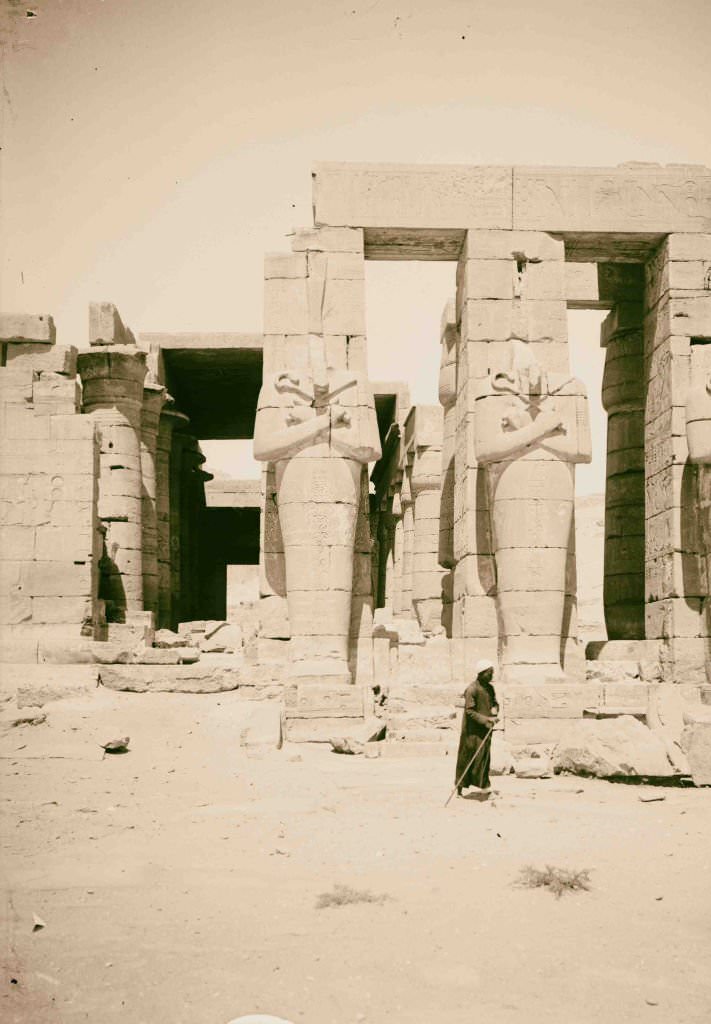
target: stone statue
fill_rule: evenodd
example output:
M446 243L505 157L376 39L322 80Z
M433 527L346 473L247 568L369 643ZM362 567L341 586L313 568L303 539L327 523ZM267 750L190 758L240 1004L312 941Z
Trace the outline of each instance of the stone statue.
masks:
M511 343L511 369L490 373L479 389L475 403L475 452L478 464L487 468L492 547L496 568L496 590L501 665L505 680L526 683L563 678L563 653L569 630L570 601L566 601L566 578L574 510L574 464L591 461L591 447L586 392L579 380L559 374L547 374L532 354L533 346L514 338Z
M290 650L292 675L305 683L310 679L335 685L350 682L348 655L356 521L361 500L362 467L380 458L381 450L372 391L364 374L347 370L336 370L326 367L323 339L314 336L309 341L310 371L282 371L265 379L259 397L255 428L254 451L256 460L275 463L278 514L284 543L286 586L291 635Z

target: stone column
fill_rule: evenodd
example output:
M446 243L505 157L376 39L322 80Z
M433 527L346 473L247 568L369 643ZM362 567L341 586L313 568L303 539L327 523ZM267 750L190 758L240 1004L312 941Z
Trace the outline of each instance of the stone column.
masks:
M645 413L645 585L647 638L660 640L665 681L694 685L705 681L705 638L708 631L704 610L708 595L703 542L699 527L699 480L696 466L690 461L685 422L685 406L690 386L702 383L709 359L707 352L711 329L708 270L711 257L711 234L670 234L646 267L644 339L647 394Z
M141 437L140 441L142 484L142 535L143 557L143 609L158 614L158 563L157 540L157 478L156 467L158 434L161 409L165 400L165 388L157 384L147 383L144 387L141 420Z
M171 460L172 438L174 427L188 422L188 417L174 409L172 399L168 397L160 415L157 440L156 469L157 552L158 594L158 624L160 628L171 628L174 623L172 610L171 569Z
M391 581L388 591L388 604L396 616L403 614L404 605L403 598L403 566L404 544L404 530L403 511L399 492L396 492L393 496L392 510L393 528L392 555L392 568Z
M125 621L127 616L143 609L142 500L140 434L146 354L127 346L120 348L114 346L96 347L78 356L78 367L83 387L83 412L93 416L101 431L99 499L99 517L106 527L107 596L112 606L106 612L112 621Z
M415 528L414 527L414 501L410 484L410 471L408 466L403 475L401 498L403 533L401 588L400 595L401 606L398 614L406 618L414 618L413 597L413 573Z
M455 477L457 370L456 362L458 334L455 303L449 302L442 313L441 354L439 385L439 400L444 410L439 525L439 546L438 557L439 565L448 571L442 581L443 595L443 625L448 636L452 636L452 599L454 579L454 525Z
M441 406L413 406L405 425L405 444L412 447L413 457L410 479L411 490L414 500L414 525L412 591L413 606L421 629L428 634L442 633L442 578L444 573L439 564L439 555L443 414Z
M642 294L635 289L620 298L604 322L601 331L601 340L606 352L602 389L602 402L607 414L607 451L605 505L604 606L608 640L643 640L645 635L644 588L644 373L642 313Z
M184 523L185 485L183 466L183 449L190 442L187 431L189 420L174 422L171 442L169 503L170 515L169 529L170 537L170 580L171 628L175 629L181 621L185 621L183 610L183 556L182 549L186 540L186 527Z

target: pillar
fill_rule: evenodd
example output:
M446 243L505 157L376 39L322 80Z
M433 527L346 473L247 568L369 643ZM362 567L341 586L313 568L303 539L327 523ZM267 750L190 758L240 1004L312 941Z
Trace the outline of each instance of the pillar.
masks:
M693 684L705 682L705 638L708 631L705 614L708 593L703 540L699 528L699 506L703 501L697 467L690 461L685 426L685 404L690 384L699 380L708 367L711 332L711 307L708 296L708 267L711 256L711 234L670 234L645 266L644 356L646 385L645 428L645 614L647 638L660 640L666 682Z
M477 465L475 453L474 408L478 391L490 371L505 367L510 356L510 338L518 338L530 344L533 356L547 373L570 374L565 287L565 257L563 241L539 231L467 230L457 270L457 293L456 308L459 331L457 346L455 477L453 556L455 561L452 636L459 641L455 649L457 671L470 679L475 660L484 656L496 661L500 652L496 605L496 572L487 471ZM585 657L577 641L574 550L571 530L561 643L562 663L567 677L583 678ZM532 582L529 601L535 601L536 582Z
M439 567L441 484L443 413L441 406L417 405L411 410L405 425L405 443L412 447L413 457L410 475L410 485L414 503L414 524L412 582L412 595L413 607L420 626L426 634L438 634L442 632L442 578L445 572Z
M601 342L606 351L602 388L602 403L607 413L607 454L606 469L604 575L603 595L607 640L643 640L645 635L644 582L645 483L644 426L643 290L642 267L629 265L616 270L615 304L601 327ZM605 294L604 283L600 280L601 297Z
M144 387L141 420L141 436L140 441L142 484L142 536L143 558L143 609L158 614L158 562L157 539L157 473L156 468L159 422L166 393L164 387L148 382Z
M438 398L443 408L443 438L442 443L438 562L447 571L442 580L443 608L443 625L448 636L452 636L452 601L454 578L454 518L455 484L456 416L457 381L457 345L458 335L455 304L453 300L445 306L442 318L441 343L441 355Z
M188 417L174 409L172 398L168 397L160 413L156 449L156 481L157 577L158 593L157 598L158 624L160 628L171 628L174 623L172 608L171 566L171 456L173 431L175 426L187 423Z
M146 372L146 354L127 345L123 347L96 347L78 356L78 367L83 387L83 412L92 415L99 426L101 435L99 494L99 518L106 528L105 591L108 600L107 615L112 621L125 621L127 616L143 609L143 579L142 488L140 443L144 377Z

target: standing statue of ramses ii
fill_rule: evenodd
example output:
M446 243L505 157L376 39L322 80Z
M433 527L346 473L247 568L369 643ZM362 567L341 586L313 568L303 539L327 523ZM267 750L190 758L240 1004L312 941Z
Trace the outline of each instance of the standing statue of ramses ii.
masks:
M308 370L287 369L265 378L259 397L254 440L255 459L275 464L276 498L284 548L287 598L291 633L290 652L291 674L304 682L311 680L336 684L349 682L348 655L356 521L361 500L363 467L380 458L381 449L372 390L364 373L327 368L322 338L312 337L309 342L310 366Z
M511 367L491 372L479 388L475 403L475 454L478 464L487 470L492 550L495 557L500 657L505 679L524 683L552 680L563 676L563 652L570 625L567 619L572 602L565 597L571 593L571 581L566 581L575 497L574 464L591 462L591 448L587 399L583 384L573 377L545 372L533 355L536 346L516 339L511 341Z

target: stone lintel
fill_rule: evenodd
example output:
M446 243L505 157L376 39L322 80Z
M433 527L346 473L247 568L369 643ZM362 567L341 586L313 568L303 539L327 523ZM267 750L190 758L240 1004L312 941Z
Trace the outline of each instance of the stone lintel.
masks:
M22 314L0 313L0 343L13 343L54 344L56 339L56 330L52 316L45 314Z
M511 205L512 171L511 167L490 167L459 165L423 165L340 163L319 163L313 170L313 199L315 223L321 225L394 229L463 229L469 227L508 228L512 226ZM429 245L440 245L432 235ZM402 236L394 235L390 241L395 242ZM399 258L415 258L401 254ZM402 246L395 243L396 252Z
M674 232L702 232L711 230L711 169L697 165L624 164L617 167L493 167L489 166L326 163L316 165L313 172L313 195L315 224L366 229L366 254L373 258L455 258L456 232L470 228L494 228L588 234L586 253L586 239L570 240L578 260L598 259L590 254L597 244L592 236L613 233L632 236L636 246L622 258L639 260L641 245L649 250L652 241L644 236Z
M521 230L538 230L566 232L655 232L659 233L708 231L711 224L711 169L701 166L642 164L626 164L616 167L514 167L513 172L513 228Z
M261 481L247 479L243 480L214 478L205 488L205 495L207 508L223 507L238 508L261 508L262 503L261 488Z
M263 350L263 335L227 332L213 332L145 333L141 332L138 339L142 345L156 346L162 349L242 349Z

